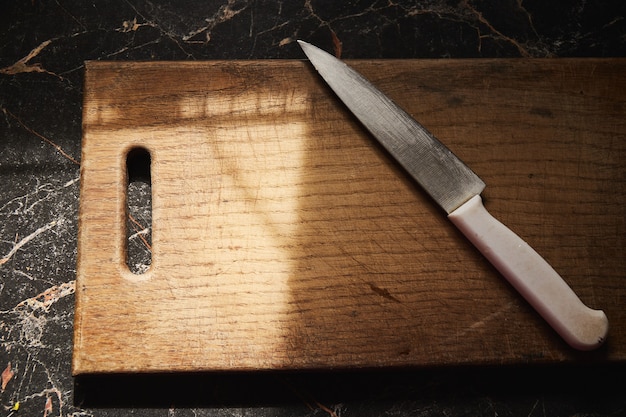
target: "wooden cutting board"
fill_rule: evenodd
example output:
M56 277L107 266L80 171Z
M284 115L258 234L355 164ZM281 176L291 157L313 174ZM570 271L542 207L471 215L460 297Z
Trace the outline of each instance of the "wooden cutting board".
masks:
M598 352L579 353L568 347L464 238L420 189L416 187L345 109L305 61L126 62L90 62L86 64L73 371L77 375L90 373L353 368L368 367L539 363L587 360L618 361L626 359L626 82L626 59L518 59L514 60L451 60L351 61L354 66L440 138L487 182L484 200L489 211L524 238L557 269L588 306L605 310L611 324L609 339ZM126 263L126 155L137 147L150 155L152 206L152 264L146 273L131 273Z

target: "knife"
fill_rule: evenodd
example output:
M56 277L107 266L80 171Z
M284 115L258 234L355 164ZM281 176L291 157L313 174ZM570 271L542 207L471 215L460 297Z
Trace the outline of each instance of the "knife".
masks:
M608 320L604 312L587 307L553 268L533 249L523 240L495 218L485 209L480 195L486 184L443 144L414 119L352 68L328 53L304 41L298 41L303 51L320 75L348 108L395 159L425 190L447 214L450 220L569 345L578 350L592 350L603 344L608 332Z

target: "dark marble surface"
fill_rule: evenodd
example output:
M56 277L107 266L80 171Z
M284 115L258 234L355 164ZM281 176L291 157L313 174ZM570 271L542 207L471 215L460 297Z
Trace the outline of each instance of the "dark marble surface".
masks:
M620 0L510 0L346 1L324 0L215 0L147 1L12 0L3 3L0 19L0 365L1 376L0 415L57 416L197 416L378 415L401 416L626 416L624 366L616 364L513 368L439 369L349 373L344 372L243 375L108 377L74 381L70 373L79 181L83 61L88 60L177 60L303 58L294 40L305 39L346 58L599 57L626 56L626 3Z

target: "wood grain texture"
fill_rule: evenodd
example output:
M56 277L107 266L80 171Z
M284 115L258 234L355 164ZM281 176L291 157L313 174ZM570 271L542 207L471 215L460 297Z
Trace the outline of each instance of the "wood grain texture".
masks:
M89 373L341 368L556 362L596 359L620 361L626 359L625 271L626 225L626 59L557 59L553 60L452 60L352 61L353 65L446 143L488 184L483 196L488 210L524 238L557 269L588 306L605 310L611 323L609 342L597 352L573 352L470 245L423 192L414 185L343 107L305 61L241 61L122 63L90 62L86 66L73 373ZM153 208L152 267L142 275L131 274L125 263L125 159L129 148L143 146L151 152Z

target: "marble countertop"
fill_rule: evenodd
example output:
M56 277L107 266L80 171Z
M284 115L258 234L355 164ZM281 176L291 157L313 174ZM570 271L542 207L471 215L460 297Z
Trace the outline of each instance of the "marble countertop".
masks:
M0 26L0 415L87 416L137 415L142 416L388 415L455 416L467 415L534 416L552 415L607 416L626 415L622 364L581 364L548 367L393 370L374 372L342 372L245 375L148 376L107 376L75 381L71 373L81 141L82 80L85 60L303 59L296 38L309 41L344 58L457 58L622 57L626 55L626 3L619 1L432 1L236 0L188 0L177 2L137 0L115 1L31 0L10 2L3 7Z

